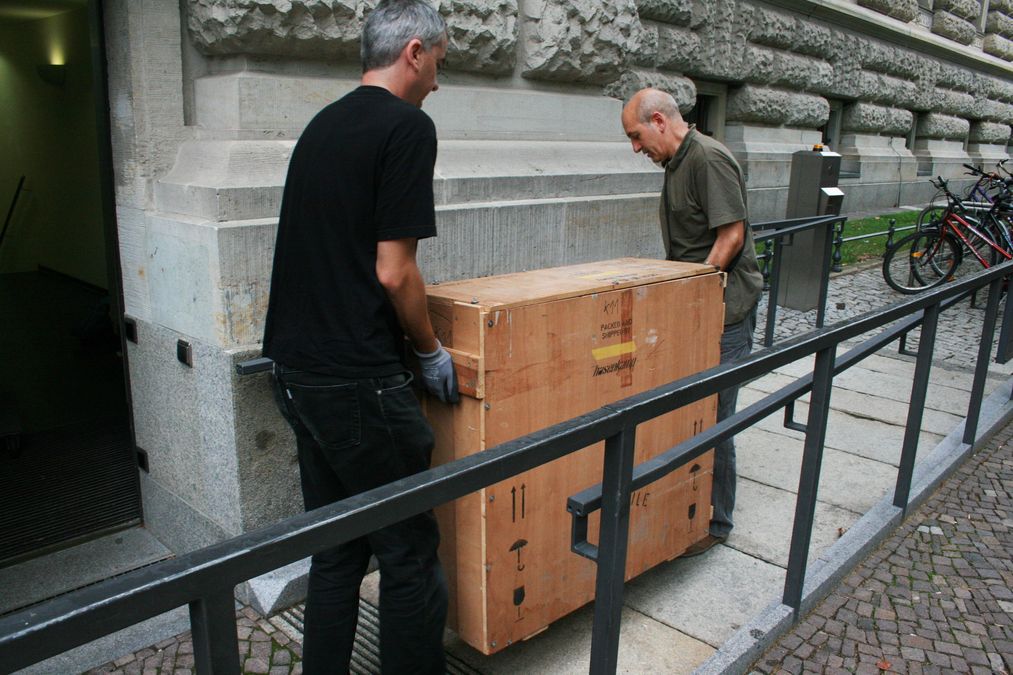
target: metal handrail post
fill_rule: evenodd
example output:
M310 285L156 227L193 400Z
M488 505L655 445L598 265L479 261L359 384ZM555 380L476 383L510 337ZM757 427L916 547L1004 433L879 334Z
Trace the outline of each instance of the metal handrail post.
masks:
M189 605L195 664L197 675L237 675L241 673L239 658L234 589L228 588L194 601Z
M900 461L899 464L893 504L906 512L924 410L936 336L940 308L938 304L925 308L921 328L919 344Z
M835 357L835 347L821 349L817 354L813 371L813 382L796 506L783 599L783 603L793 609L797 620L800 608L812 532L831 395Z
M816 327L821 329L824 325L826 312L826 303L828 295L830 272L831 274L833 244L832 237L827 236L824 242L824 249L822 253L822 259L825 263L823 271L821 275L818 296Z
M834 224L834 237L831 272L842 272L842 251L844 240L844 231L846 219Z
M988 363L993 342L1002 285L1004 281L1004 277L998 277L989 284L989 295L986 307L971 393L963 438L963 442L970 445L975 441L988 367Z
M2 231L0 229L0 245L1 247L9 226L19 197L22 191L26 176L22 175L19 181L7 214L5 220Z
M764 346L769 347L773 345L775 327L777 310L777 298L780 282L783 243L781 238L777 238L774 243L773 263L768 295L766 323L765 329Z
M763 290L769 290L769 280L773 254L773 249L774 245L772 240L768 239L763 242L764 247L764 251L762 255L763 261L761 269L761 273L763 278Z
M1003 364L1007 363L1013 356L1010 343L1013 338L1013 312L1010 307L1009 294L1007 291L1003 319L999 335L999 343L997 351L996 359L998 363Z
M635 426L624 426L619 433L606 439L602 483L602 502L591 652L589 671L592 675L614 674L617 668L630 518L631 484L635 452Z

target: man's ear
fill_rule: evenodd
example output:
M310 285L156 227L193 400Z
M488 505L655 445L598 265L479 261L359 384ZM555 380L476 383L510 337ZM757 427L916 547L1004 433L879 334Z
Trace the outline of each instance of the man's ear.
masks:
M413 69L418 70L421 68L421 62L422 54L425 50L421 40L418 38L413 38L406 46L404 52L409 64Z
M651 115L651 121L660 133L664 133L667 126L667 119L662 113L658 111L654 111Z

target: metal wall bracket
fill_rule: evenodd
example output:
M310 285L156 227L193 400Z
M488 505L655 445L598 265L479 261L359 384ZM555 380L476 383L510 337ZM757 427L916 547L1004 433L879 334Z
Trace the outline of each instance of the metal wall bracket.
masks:
M125 339L136 344L138 343L138 337L136 321L132 318L124 316L122 320L123 324L124 334Z
M274 364L272 359L265 357L261 357L253 359L245 360L236 364L236 371L238 375L248 375L271 370Z
M189 342L179 339L177 342L176 355L178 361L189 367L193 368L192 348Z

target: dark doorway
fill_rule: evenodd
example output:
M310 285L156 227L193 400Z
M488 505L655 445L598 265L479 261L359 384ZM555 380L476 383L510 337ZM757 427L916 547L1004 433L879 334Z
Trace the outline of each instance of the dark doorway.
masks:
M684 117L685 121L690 124L695 124L698 131L708 136L714 136L716 131L716 125L717 97L698 93L695 105Z
M0 213L5 215L0 245L0 567L141 522L141 507L119 323L121 306L99 3L95 0L0 0L0 127L6 132L0 135Z

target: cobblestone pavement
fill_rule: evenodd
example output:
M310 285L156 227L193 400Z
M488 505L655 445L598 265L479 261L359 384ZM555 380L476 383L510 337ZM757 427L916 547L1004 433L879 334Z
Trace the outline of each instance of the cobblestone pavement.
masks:
M244 607L237 614L240 662L243 674L302 675L301 646L297 639L301 635L282 615L265 619L249 607ZM188 675L195 672L192 635L188 632L165 640L133 654L129 654L90 671L89 675L107 674L126 675Z
M876 672L876 663L890 663L895 672L1006 672L1010 666L1010 614L1013 610L1010 526L1013 514L1010 508L1011 460L1006 442L1012 430L1006 429L998 456L980 478L973 474L982 457L968 463L958 476L971 482L967 506L948 508L916 525L913 540L903 544L907 557L895 563L889 553L873 564L868 575L873 589L859 590L864 573L856 571L828 602L828 616L815 615L802 624L755 667L762 672ZM299 631L291 611L269 618L259 617L251 608L238 612L241 661L244 673L301 674ZM833 275L830 282L825 322L828 326L907 298L887 288L878 264ZM941 315L934 354L935 365L972 371L974 367L984 314L984 298L974 308L966 301ZM89 673L183 674L193 672L193 642L187 633L109 663ZM815 329L816 313L778 308L775 342ZM942 624L952 613L973 612L960 628L951 625L943 639ZM995 592L987 613L976 610L982 585ZM968 543L968 533L988 534L989 552ZM762 341L767 302L764 296L759 307L757 338ZM818 667L806 660L816 654L827 656ZM993 370L1009 375L1013 367L992 365ZM907 657L922 659L905 666ZM366 663L359 672L371 672ZM969 573L967 580L954 575ZM869 671L869 658L876 653Z
M1013 456L1013 424L1009 425L946 481L924 505L909 516L900 528L858 567L822 603L753 665L755 673L971 673L975 674L1008 673L1013 669Z

